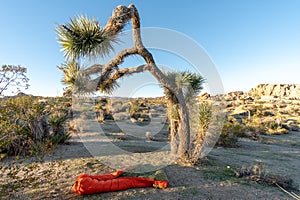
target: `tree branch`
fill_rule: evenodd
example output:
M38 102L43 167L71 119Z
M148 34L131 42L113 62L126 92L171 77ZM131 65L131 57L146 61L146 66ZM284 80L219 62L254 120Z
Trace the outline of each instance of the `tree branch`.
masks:
M8 80L6 84L4 84L4 86L0 88L0 95L2 95L3 91L5 91L12 82L16 80L18 76L17 75L16 73L13 73L10 78L6 80Z
M111 35L115 35L122 31L122 30L128 21L130 21L133 10L129 7L128 8L125 6L119 5L121 6L117 6L116 10L112 13L112 15L109 19L104 29L103 29L106 33Z
M121 51L112 59L106 64L105 64L100 77L100 81L98 83L97 88L99 88L100 84L108 78L111 73L119 64L123 63L125 57L129 56L130 55L137 54L138 52L136 48L134 47L130 47L132 48L128 48Z
M138 73L143 72L148 70L149 66L147 65L140 65L140 66L129 68L125 68L120 70L116 70L111 76L112 77L108 78L114 81L126 75L127 76L131 75L135 73Z
M102 72L104 65L100 64L95 64L93 65L88 68L81 71L83 73L86 75L90 75L100 73Z
M96 85L96 89L107 88L111 88L117 79L147 70L156 78L161 85L169 90L178 101L179 105L178 111L180 116L180 121L178 130L180 139L179 148L178 152L181 156L188 153L190 141L190 135L189 116L188 111L182 90L176 86L176 84L169 80L156 65L153 56L143 44L142 41L140 29L140 20L138 11L135 6L132 4L127 7L123 6L118 6L105 26L104 31L108 34L115 35L121 31L129 20L131 19L132 25L132 37L134 44L134 46L121 51L106 64L104 65L95 65L84 71L87 72L101 72L100 76L90 82L92 87ZM146 63L146 65L142 65L137 67L131 68L118 69L118 65L122 63L126 57L135 54L142 56Z
M118 70L114 70L116 71L112 74L111 74L109 78L107 78L101 82L101 81L100 77L99 77L95 79L91 80L92 84L93 85L97 85L97 86L101 84L109 84L116 81L118 79L123 77L124 76L129 76L133 74L142 72L150 70L149 69L149 65L140 65L140 66L129 68L125 68Z

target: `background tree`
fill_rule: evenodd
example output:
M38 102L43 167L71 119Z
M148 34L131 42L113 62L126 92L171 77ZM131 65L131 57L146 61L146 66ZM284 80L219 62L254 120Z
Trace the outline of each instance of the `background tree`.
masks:
M29 80L26 75L27 70L26 68L19 65L18 66L12 65L2 65L0 71L0 96L2 96L7 89L20 91L20 88L23 88L28 89L29 85L28 82Z
M184 97L188 107L190 111L192 106L193 108L194 106L190 104L193 103L196 97L200 92L203 88L202 86L204 82L203 77L198 74L186 71L182 72L173 71L165 72L164 73L169 80L175 83L177 87L183 91ZM170 136L171 149L172 153L177 154L178 150L178 146L180 139L178 136L178 131L180 118L179 113L179 103L174 93L167 88L162 86L164 91L165 97L167 101L167 114L169 122L170 133L169 138Z
M131 20L132 26L132 37L134 45L119 52L106 64L95 64L88 68L79 72L86 78L85 85L82 87L90 90L97 90L101 92L111 93L118 85L117 80L122 77L146 71L150 72L166 90L176 103L178 115L178 121L175 129L171 125L171 132L174 131L178 137L179 141L176 147L176 151L172 151L179 158L189 158L190 146L190 135L189 114L183 88L177 86L175 82L169 79L157 66L151 54L143 44L141 39L140 26L140 20L138 12L135 6L131 4L128 7L124 6L118 6L103 29L95 19L90 20L85 16L80 16L63 25L58 25L56 31L58 35L58 39L64 52L67 62L75 62L79 63L84 59L96 58L99 56L105 56L113 50L113 44L117 41L117 37L127 23ZM144 59L145 64L139 66L119 69L119 65L123 62L125 58L132 55L139 55ZM96 76L96 78L91 78Z

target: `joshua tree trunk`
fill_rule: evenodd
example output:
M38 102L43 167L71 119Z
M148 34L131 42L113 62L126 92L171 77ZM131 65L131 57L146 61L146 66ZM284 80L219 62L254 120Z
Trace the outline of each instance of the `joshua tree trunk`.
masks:
M182 158L188 156L189 145L190 141L190 133L189 120L188 111L184 97L182 92L174 83L170 82L167 78L156 65L151 53L144 47L141 40L140 29L140 22L138 12L136 8L132 5L130 5L134 12L132 19L133 36L134 44L138 51L137 51L145 60L149 67L149 71L162 85L171 90L178 101L179 105L179 118L178 127L179 145L173 144L173 148L172 152L176 153L177 156ZM171 130L177 127L172 125L170 133L174 134L174 130ZM177 147L178 151L175 151Z
M169 132L170 130L169 136L170 140L171 152L172 154L177 155L178 152L179 142L180 141L178 135L178 122L173 119L169 119Z
M178 122L171 122L170 129L171 137L176 138L178 135L179 143L172 144L172 152L176 154L178 158L186 157L188 156L190 141L190 135L189 116L188 111L182 90L178 88L175 84L168 79L156 65L151 53L144 46L141 39L140 26L140 20L138 12L134 5L130 4L128 7L122 6L118 6L104 28L104 31L110 34L117 34L122 30L127 22L131 20L132 24L132 29L133 35L132 35L134 46L120 51L114 58L104 65L96 64L85 70L82 72L88 75L101 72L100 76L90 82L92 88L96 84L98 89L106 85L113 83L119 78L144 71L148 71L157 79L159 83L170 91L178 103L179 118ZM136 67L119 69L118 65L124 61L124 58L131 55L139 55L143 57L146 63L145 65L141 65Z

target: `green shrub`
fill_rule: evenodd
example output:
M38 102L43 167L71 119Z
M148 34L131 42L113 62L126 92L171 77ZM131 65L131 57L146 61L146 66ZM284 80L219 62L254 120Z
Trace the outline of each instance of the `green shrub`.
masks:
M222 131L219 138L217 142L217 145L225 147L236 147L236 144L238 140L238 135L241 135L240 130L240 126L235 125L229 122L228 122L224 124Z
M51 113L56 113L55 109L65 112L68 108L64 109L60 108L64 105L59 107L54 105L53 106L46 101L41 101L38 97L28 96L24 96L20 97L6 98L1 99L0 114L0 153L5 153L9 155L35 155L48 149L49 147L53 145L48 142L49 137L51 139L55 134L51 135L49 131L51 125L54 133L60 132L61 134L58 138L52 140L59 143L65 139L70 138L64 135L64 125L67 119L66 114L59 114L57 117L51 114L47 121L47 116Z
M222 130L222 134L226 135L231 134L236 135L238 137L243 137L247 136L245 134L245 125L238 123L240 122L234 121L232 122L228 122L224 123L223 129Z
M271 123L270 121L268 125L269 129L275 130L279 128L278 124L272 121Z
M64 113L60 112L56 112L54 113L49 115L48 120L48 122L53 131L53 135L59 135L63 134L65 130L64 126L66 122L67 118L67 117Z
M234 147L238 146L236 144L238 140L238 137L244 137L246 136L245 131L245 127L244 125L239 123L236 119L229 116L227 120L228 121L224 123L222 131L219 138L217 142L217 146L218 145L226 147Z
M6 100L2 100L2 105L0 108L0 150L12 155L21 155L27 154L35 141L40 141L48 136L48 130L47 125L44 118L45 114L44 105L38 102L31 96L26 96L22 97L12 98Z
M56 112L48 116L48 122L53 131L51 135L50 134L49 139L51 143L51 145L62 144L69 140L71 137L71 135L65 131L65 124L67 120L68 119L66 114L58 111L56 111Z
M264 134L266 131L266 125L262 122L261 118L254 115L251 119L249 119L243 120L243 124L245 124L245 128L246 128L248 132L250 132L255 135L257 135Z
M139 113L140 104L138 100L134 100L130 102L130 106L129 113L130 111L130 116L135 115L138 111Z
M236 135L232 134L227 134L221 133L219 138L217 142L217 145L225 147L231 147L229 148L236 147L237 147L237 144L236 144L238 140L238 137Z
M64 132L60 134L54 134L49 136L48 141L48 142L51 146L54 145L59 144L63 144L67 142L71 137L70 133Z

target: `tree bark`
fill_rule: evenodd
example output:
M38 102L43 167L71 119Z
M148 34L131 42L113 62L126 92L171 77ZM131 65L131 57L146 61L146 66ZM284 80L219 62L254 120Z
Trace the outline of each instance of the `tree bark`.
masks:
M109 20L104 30L105 30L111 33L116 33L121 31L125 24L128 20L128 16L131 16L132 28L132 35L134 46L120 51L114 58L104 65L93 66L93 68L85 70L86 73L101 72L101 74L99 78L93 80L95 83L97 80L97 89L102 84L107 84L116 80L126 75L129 75L147 70L156 78L161 85L167 88L171 91L178 101L180 118L176 125L176 123L171 121L171 136L174 140L172 146L172 152L176 153L177 157L187 157L190 143L190 131L188 110L186 104L182 91L172 82L168 79L156 65L152 55L144 46L142 42L140 30L140 20L138 12L134 5L130 4L127 8L123 6L118 6L115 12ZM122 63L125 57L136 54L138 54L144 58L146 65L142 65L135 68L127 68L120 70L118 69L118 65ZM179 139L179 144L175 142L177 136ZM123 17L123 18L118 20L116 16Z
M143 45L142 43L140 31L140 24L139 15L137 9L132 5L128 6L133 8L134 12L132 19L133 36L134 42L139 54L144 58L146 62L150 67L149 72L165 87L172 91L175 95L178 100L179 106L179 117L180 115L178 132L179 140L179 144L177 154L178 157L189 157L190 132L188 111L185 100L183 95L182 90L176 87L175 83L170 82L169 80L161 71L156 65L152 55Z

